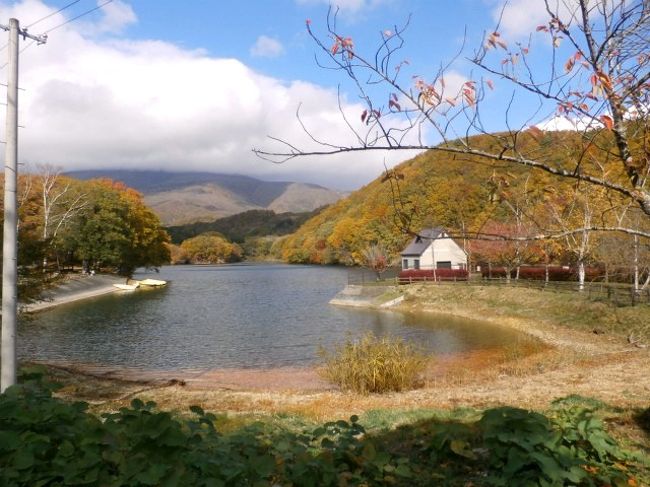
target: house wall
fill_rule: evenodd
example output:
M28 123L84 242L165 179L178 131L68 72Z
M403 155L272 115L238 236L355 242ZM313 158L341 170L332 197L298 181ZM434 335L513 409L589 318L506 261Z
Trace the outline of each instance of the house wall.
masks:
M465 268L467 265L467 257L463 249L459 246L450 238L444 239L436 239L430 247L432 250L432 254L431 263L436 262L451 262L452 268Z
M405 269L404 260L408 260L408 269L415 269L415 260L419 258L419 267L422 269L431 269L435 268L435 264L439 262L451 262L452 269L467 268L467 257L463 249L459 246L450 238L442 238L434 240L432 245L429 245L419 257L414 256L402 257L402 269Z

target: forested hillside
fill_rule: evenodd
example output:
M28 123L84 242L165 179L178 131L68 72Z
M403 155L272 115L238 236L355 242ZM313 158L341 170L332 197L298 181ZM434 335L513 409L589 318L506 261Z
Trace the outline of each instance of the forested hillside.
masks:
M314 212L293 213L289 212L283 213L276 213L271 210L250 210L245 212L215 220L211 222L200 222L189 224L167 227L173 243L179 244L185 240L207 232L218 232L233 242L242 243L248 238L272 235L279 236L295 232L308 218L316 214L318 210Z
M557 234L567 229L622 222L631 227L643 225L636 208L624 206L618 196L568 178L559 179L545 172L509 167L487 159L430 151L401 164L390 174L376 180L326 209L308 221L295 233L278 242L274 249L288 262L363 264L363 251L371 244L381 244L394 258L414 233L424 227L443 226L458 237L458 242L466 248L475 262L480 259L512 268L529 263L560 263L570 265L606 262L615 265L631 265L635 253L641 261L648 256L648 244L620 234L585 232L548 240L498 242L465 238L480 234L522 237L541 234ZM563 166L574 168L577 160L584 161L581 170L596 175L603 170L615 175L616 168L601 167L589 157L595 145L601 151L614 144L607 134L595 133L591 145L570 132L543 132L535 128L520 135L516 142L519 152L555 157ZM472 144L490 148L499 134L474 137Z

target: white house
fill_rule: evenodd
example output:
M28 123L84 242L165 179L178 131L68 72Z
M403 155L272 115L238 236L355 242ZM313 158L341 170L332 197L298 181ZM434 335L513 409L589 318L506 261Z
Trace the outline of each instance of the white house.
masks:
M418 234L401 253L402 265L402 270L415 269L467 269L467 253L440 227L421 230Z

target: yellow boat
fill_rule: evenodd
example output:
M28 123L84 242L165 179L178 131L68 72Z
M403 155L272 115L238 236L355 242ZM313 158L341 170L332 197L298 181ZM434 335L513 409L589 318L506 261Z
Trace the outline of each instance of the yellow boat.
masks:
M140 281L139 280L139 284L145 286L151 286L155 287L167 285L167 281L162 280L150 279L145 279Z

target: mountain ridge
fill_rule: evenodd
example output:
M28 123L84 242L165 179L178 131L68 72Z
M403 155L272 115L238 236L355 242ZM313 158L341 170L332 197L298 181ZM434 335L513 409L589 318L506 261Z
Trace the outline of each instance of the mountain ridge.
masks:
M151 170L122 170L98 169L65 172L67 176L79 179L109 178L118 181L141 192L147 205L160 217L162 223L167 226L199 222L207 222L251 210L272 210L278 212L307 212L335 202L344 194L315 184L286 181L266 181L245 175L205 172L175 172Z

